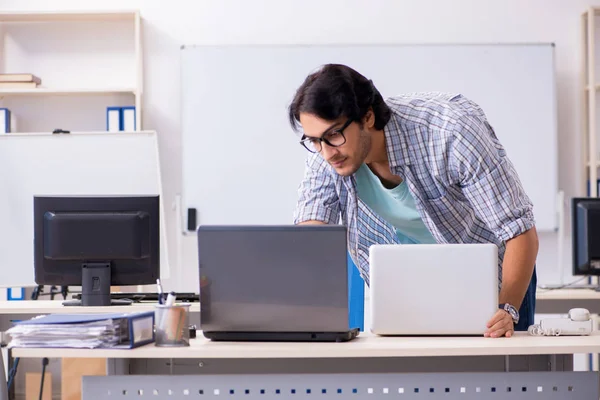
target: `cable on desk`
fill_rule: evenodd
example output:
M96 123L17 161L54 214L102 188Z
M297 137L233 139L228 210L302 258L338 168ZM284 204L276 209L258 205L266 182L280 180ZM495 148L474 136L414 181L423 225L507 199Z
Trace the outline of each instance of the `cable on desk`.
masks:
M39 400L42 400L43 392L44 381L46 366L47 366L49 362L48 358L43 358L42 361L42 366L41 379L39 396Z
M19 357L18 357L14 359L14 363L10 370L8 376L7 389L9 392L14 381L14 377L16 376L18 366L20 359Z
M542 285L538 285L537 287L538 289L550 291L560 289L567 288L582 281L583 280L589 278L587 275L582 277L568 283L566 283L562 285L550 287L545 287Z

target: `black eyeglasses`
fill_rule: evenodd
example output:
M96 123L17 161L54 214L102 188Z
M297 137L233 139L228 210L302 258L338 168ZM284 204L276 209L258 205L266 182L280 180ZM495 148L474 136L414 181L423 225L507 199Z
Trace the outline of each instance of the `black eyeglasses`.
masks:
M320 137L309 137L303 136L303 140L300 140L300 144L304 146L309 152L314 153L322 151L322 142L324 142L328 145L332 147L338 147L342 145L347 141L343 132L352 122L352 119L348 119L340 128L329 131L325 133Z

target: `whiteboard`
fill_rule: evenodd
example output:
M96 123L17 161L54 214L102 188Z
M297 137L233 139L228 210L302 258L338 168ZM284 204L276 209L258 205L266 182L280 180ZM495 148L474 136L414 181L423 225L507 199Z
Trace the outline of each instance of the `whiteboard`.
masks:
M162 195L156 132L115 133L101 132L97 133L45 134L0 134L0 286L34 286L33 211L33 195L159 195L161 200L161 238L160 259L161 277L169 276L169 271L164 211Z
M459 92L480 104L508 153L533 204L538 231L554 230L557 225L558 162L557 145L556 97L553 44L467 44L463 45L420 45L226 46L190 46L182 48L182 72L183 206L197 209L198 224L268 224L291 223L296 202L298 185L303 175L306 152L300 145L287 120L287 108L296 90L308 74L324 63L344 63L372 80L384 98L403 93L426 91Z

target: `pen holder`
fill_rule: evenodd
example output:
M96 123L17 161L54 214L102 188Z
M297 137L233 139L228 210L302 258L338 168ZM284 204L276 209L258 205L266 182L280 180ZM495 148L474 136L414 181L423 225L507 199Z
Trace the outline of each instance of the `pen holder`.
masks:
M155 305L155 346L164 347L176 347L189 346L189 310L190 304L185 303L170 306L166 305Z

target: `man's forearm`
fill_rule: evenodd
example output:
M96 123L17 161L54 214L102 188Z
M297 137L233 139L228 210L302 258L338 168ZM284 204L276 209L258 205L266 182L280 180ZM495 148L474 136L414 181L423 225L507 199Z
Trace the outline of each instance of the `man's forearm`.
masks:
M532 275L538 250L538 239L536 229L533 228L528 231L508 241L507 241L502 270L502 285L499 297L500 303L508 303L519 309L530 282Z
M323 221L313 220L308 220L306 221L300 222L296 225L326 225L327 223Z

